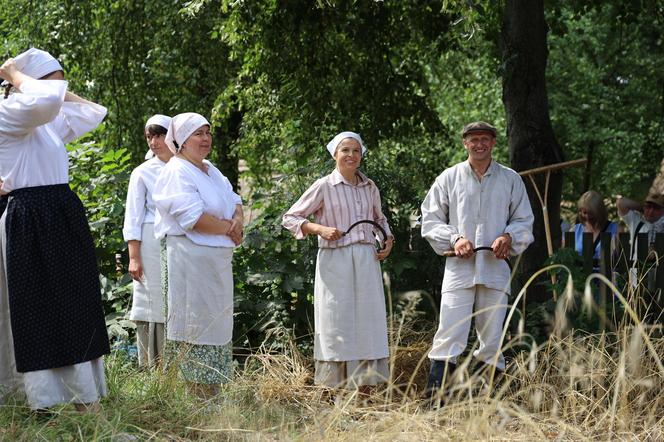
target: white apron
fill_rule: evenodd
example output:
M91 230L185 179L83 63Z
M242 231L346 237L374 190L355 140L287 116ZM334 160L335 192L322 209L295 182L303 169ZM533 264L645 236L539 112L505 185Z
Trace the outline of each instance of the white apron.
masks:
M375 257L375 248L369 244L356 243L339 248L319 248L317 260L314 295L315 336L314 341L314 359L321 361L352 361L381 359L389 357L385 300L380 266Z
M130 320L135 321L139 321L161 323L165 322L165 309L162 291L161 292L160 250L160 241L154 237L154 223L146 223L142 225L141 244L140 248L143 268L143 276L141 281L133 280L133 291L132 308L130 314Z
M233 325L233 286L232 263L233 249L228 247L214 247L197 245L185 236L167 236L168 296L167 326L167 339L202 345L224 345L231 341Z

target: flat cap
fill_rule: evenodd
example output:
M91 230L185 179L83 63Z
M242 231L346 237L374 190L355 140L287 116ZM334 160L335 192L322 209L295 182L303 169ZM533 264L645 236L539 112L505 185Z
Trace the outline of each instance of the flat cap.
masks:
M477 121L468 124L463 127L462 137L465 138L468 134L480 132L487 132L492 134L495 139L497 131L493 126L488 123L481 121Z
M662 208L664 208L664 195L655 193L649 193L647 197L645 198L644 202L654 204Z

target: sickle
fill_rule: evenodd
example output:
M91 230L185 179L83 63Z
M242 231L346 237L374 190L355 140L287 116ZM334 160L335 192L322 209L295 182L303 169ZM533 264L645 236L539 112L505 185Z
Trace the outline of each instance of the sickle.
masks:
M447 257L457 257L454 251L453 250L449 250L449 251L444 252L440 255ZM483 246L473 249L473 252L481 251L484 250L488 251L492 251L494 250L490 247L486 246ZM504 260L507 264L511 272L513 271L511 263L507 258L504 258Z
M374 221L370 220L361 220L352 224L343 234L343 236L345 236L350 233L351 230L358 225L363 223L370 224L378 229L382 235L383 239L383 243L387 239L387 235L383 227ZM385 249L385 245L383 244L382 243L381 249L378 251L381 251Z

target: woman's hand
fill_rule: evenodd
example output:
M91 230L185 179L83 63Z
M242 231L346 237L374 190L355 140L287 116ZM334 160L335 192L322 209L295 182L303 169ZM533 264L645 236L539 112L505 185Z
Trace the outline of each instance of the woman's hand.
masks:
M143 275L143 269L142 262L140 258L130 258L128 271L134 281L135 280L141 282Z
M236 246L241 244L243 239L243 224L241 220L234 218L230 222L230 227L227 234L233 241Z
M0 78L7 81L17 89L19 89L24 80L31 78L21 72L17 67L13 58L8 58L0 67Z
M330 241L334 241L338 240L343 237L343 232L333 227L329 227L321 225L318 234L320 236L324 239Z
M0 78L6 80L10 83L12 83L12 80L15 74L18 70L16 66L13 58L8 58L0 67Z
M377 260L381 261L387 258L390 254L393 247L394 242L394 238L390 236L385 242L385 248L380 251L376 253L376 256Z

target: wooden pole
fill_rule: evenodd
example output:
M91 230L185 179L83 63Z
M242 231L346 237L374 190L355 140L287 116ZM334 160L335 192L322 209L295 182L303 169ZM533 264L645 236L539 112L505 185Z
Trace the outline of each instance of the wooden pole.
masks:
M532 184L541 205L545 230L545 234L547 243L547 251L550 258L553 253L553 247L550 222L547 206L549 184L551 172L584 164L588 161L585 157L581 159L573 160L539 167L519 172L520 176L525 177L527 176ZM541 173L545 173L544 195L542 195L535 181L534 176ZM554 301L557 301L557 294L554 288L553 293ZM551 275L552 282L555 286L556 280L555 275ZM524 297L524 310L525 308L525 295Z

